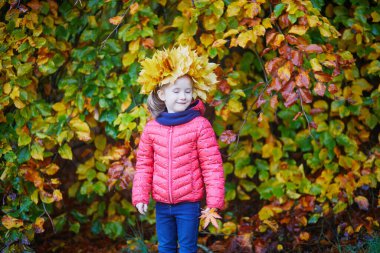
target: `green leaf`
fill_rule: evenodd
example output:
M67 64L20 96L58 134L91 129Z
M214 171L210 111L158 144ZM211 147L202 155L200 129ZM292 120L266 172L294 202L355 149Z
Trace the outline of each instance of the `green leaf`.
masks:
M34 143L31 148L31 155L34 159L38 160L42 160L41 161L45 158L43 158L44 152L44 147L43 147L36 143Z
M22 76L29 73L29 71L30 73L33 67L32 63L24 63L26 64L19 65L17 68L17 76Z
M70 226L69 230L77 234L79 233L80 228L80 224L79 222L75 222L75 223L70 224Z
M124 233L124 231L123 226L121 222L119 222L113 221L115 222L107 222L104 226L104 233L109 237L114 240L115 239L122 236Z
M17 160L19 164L21 164L29 160L31 156L29 151L28 147L23 147L19 152L17 156Z
M64 145L59 148L58 152L61 156L61 157L65 159L72 160L72 151L70 146L66 143Z
M94 193L95 191L98 195L103 196L107 189L106 185L103 182L99 181L95 183L93 187Z
M283 3L279 3L281 4L277 4L274 9L274 13L276 18L278 18L280 16L286 5Z
M18 146L24 146L28 145L31 141L31 137L26 133L23 133L19 135L18 142Z
M66 213L64 213L54 218L53 221L54 227L56 232L59 232L63 230L65 223L66 225L67 220Z

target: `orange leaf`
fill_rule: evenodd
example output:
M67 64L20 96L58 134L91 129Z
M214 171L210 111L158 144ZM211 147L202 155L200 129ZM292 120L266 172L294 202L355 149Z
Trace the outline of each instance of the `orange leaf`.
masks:
M278 33L274 32L273 28L272 30L268 31L266 35L266 44L269 45L273 39L274 39L277 34Z
M286 107L290 107L291 105L295 104L298 98L298 97L297 93L293 92L291 93L290 93L288 97L287 97L285 102L284 103L284 104Z
M279 91L281 90L282 86L280 81L278 77L274 78L273 78L271 82L269 87L267 88L267 92L269 95L272 90Z
M300 48L306 45L308 45L308 43L304 38L293 36L295 35L289 35L289 34L285 36L286 39L289 44L294 45L298 45Z
M287 61L283 66L278 69L278 74L279 78L283 81L288 81L290 78L293 71L293 64L289 61Z
M296 84L298 87L302 87L309 88L310 81L309 77L308 72L307 72L303 69L301 69L301 70L297 76L296 77Z
M34 228L35 233L43 233L45 231L43 227L44 222L45 222L44 218L38 217L33 225L33 230Z
M145 38L147 39L143 39L142 44L145 48L153 49L154 47L154 40L151 38Z
M297 120L299 117L300 116L303 114L300 112L299 112L294 116L293 121Z
M316 79L320 82L328 82L332 79L331 75L325 73L320 71L316 71L318 72L314 72L314 75Z
M328 91L332 94L336 93L338 90L335 84L330 84L328 88Z
M308 241L310 238L310 234L307 232L301 232L299 238L300 236L300 239L304 241Z
M133 3L130 7L130 14L133 15L138 11L139 4L137 2Z
M303 103L311 103L312 101L312 97L311 93L309 89L299 88L301 89L298 89L300 93L302 100Z
M279 96L275 95L270 99L270 106L274 109L276 109L278 102L278 97Z
M3 226L7 228L8 230L12 228L18 228L22 226L23 226L23 221L7 215L6 215L2 217L2 222Z
M265 66L266 72L270 74L275 74L273 73L277 72L278 68L283 65L286 60L285 59L281 57L278 57L266 62Z
M110 17L109 22L114 25L119 25L121 22L123 18L122 16L116 16L111 18Z
M299 48L303 51L309 53L323 53L324 51L322 47L322 46L314 44L309 44L311 45L300 45Z
M291 53L291 60L293 64L299 67L302 65L303 61L302 53L300 51L296 50L292 50Z
M326 88L326 87L323 83L319 82L317 82L316 87L315 85L314 91L317 95L322 96L324 95Z
M285 100L288 96L292 93L293 93L295 87L295 83L294 81L290 81L286 83L282 88L281 93Z

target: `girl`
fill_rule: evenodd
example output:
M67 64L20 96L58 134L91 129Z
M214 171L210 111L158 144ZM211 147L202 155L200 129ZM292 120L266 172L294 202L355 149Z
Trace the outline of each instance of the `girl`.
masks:
M155 119L148 122L141 136L137 154L136 173L133 181L132 202L141 214L146 214L150 192L156 203L156 226L158 241L158 251L166 253L177 252L177 242L179 246L179 253L197 252L197 244L200 210L200 203L206 190L206 212L211 208L223 209L224 203L224 179L222 161L213 129L208 120L202 116L205 110L202 100L192 100L194 95L204 94L217 81L213 71L215 65L204 61L204 57L199 57L187 47L180 47L169 51L159 51L150 59L145 60L142 64L143 69L138 80L143 86L143 91L150 93L148 100L148 107ZM147 73L148 69L155 69L153 73ZM156 81L155 85L151 86L152 81ZM154 64L160 65L155 68Z

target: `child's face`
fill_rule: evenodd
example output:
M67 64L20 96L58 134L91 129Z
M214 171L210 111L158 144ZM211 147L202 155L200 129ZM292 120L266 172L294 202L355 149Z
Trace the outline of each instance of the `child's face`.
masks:
M192 100L192 80L188 76L184 76L177 79L174 84L169 85L159 90L158 89L158 94L161 100L165 102L166 107L169 113L180 112L185 110L190 104Z

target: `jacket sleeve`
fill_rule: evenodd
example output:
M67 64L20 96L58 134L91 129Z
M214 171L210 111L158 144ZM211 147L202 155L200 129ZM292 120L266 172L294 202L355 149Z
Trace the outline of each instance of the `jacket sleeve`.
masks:
M134 206L138 203L143 203L148 204L151 190L152 186L153 170L153 166L154 162L153 163L154 154L152 142L147 131L147 126L142 133L139 144L137 152L136 166L136 170L133 181L132 192L132 203Z
M223 209L224 205L224 195L225 191L224 186L225 182L224 177L223 163L216 138L215 133L209 121L205 119L200 131L197 143L198 158L200 163L202 174L206 189L206 203L208 208L214 208Z

